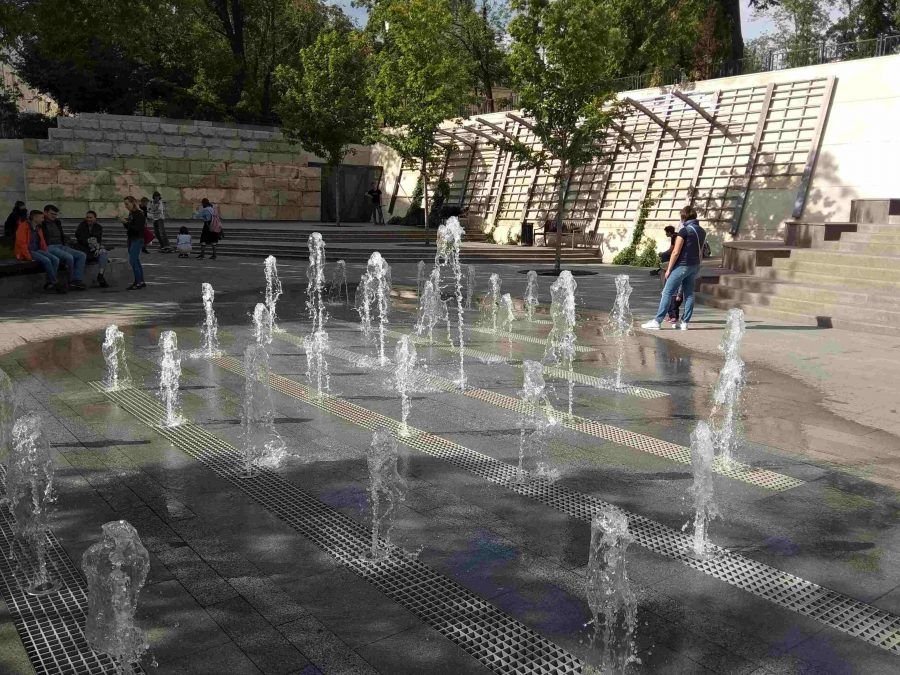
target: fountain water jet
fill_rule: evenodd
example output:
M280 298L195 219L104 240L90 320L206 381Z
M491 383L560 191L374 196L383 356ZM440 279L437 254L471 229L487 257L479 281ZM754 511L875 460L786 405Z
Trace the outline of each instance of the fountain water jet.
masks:
M548 463L546 437L556 423L551 406L545 392L546 386L543 374L543 365L539 362L527 360L523 362L523 386L519 393L522 406L519 422L520 435L517 482L524 483L529 479L525 461L529 456L533 458L534 467L533 474L555 482L560 473Z
M325 355L328 349L329 337L325 330L319 330L305 338L304 344L307 360L307 377L311 385L315 385L318 398L321 400L330 388L330 378L328 364Z
M637 603L631 588L626 569L626 551L633 538L628 529L628 520L625 514L611 506L607 506L593 516L591 527L591 537L587 576L586 594L592 617L593 630L590 645L592 650L596 648L599 639L601 669L588 668L586 672L624 674L629 663L636 661L634 638L637 616Z
M123 519L104 523L101 538L83 553L82 566L88 584L88 605L84 633L89 646L96 651L108 654L115 662L119 671L125 673L127 665L138 660L149 647L146 634L136 625L135 616L139 594L149 573L149 555L133 526Z
M423 292L425 280L425 271L426 265L424 261L420 260L417 264L417 280L416 284L417 290L417 297L421 298Z
M41 420L35 413L29 413L18 418L13 425L11 454L8 460L5 486L6 498L14 518L17 541L12 545L16 551L11 551L28 581L27 592L32 595L46 595L56 591L59 585L50 578L47 566L46 552L47 542L46 534L56 498L54 487L54 469L47 438L43 434Z
M14 387L12 381L4 371L0 368L0 452L6 452L12 449L13 428L17 415L18 404Z
M512 350L512 326L515 320L514 308L511 294L507 293L501 295L499 311L499 323L500 331L506 333L508 350L510 357Z
M275 257L271 255L264 260L264 266L266 283L265 298L265 305L269 313L270 329L269 333L273 333L277 330L276 319L276 308L277 302L283 291L282 285L277 272L277 261Z
M354 301L354 308L360 318L360 328L367 340L371 338L371 312L374 296L374 281L369 273L365 272L361 277L356 289Z
M694 505L693 539L692 543L693 553L699 558L707 557L710 547L708 528L710 521L717 517L719 513L714 498L713 467L715 456L715 441L713 432L706 422L699 422L691 436L691 454L693 477L693 484L691 489Z
M324 242L320 233L312 232L308 238L309 261L307 268L307 297L306 308L312 324L310 332L312 334L324 330L324 326L327 319L327 314L323 297L323 290L325 282L325 261Z
M396 388L401 400L401 424L398 432L400 436L409 436L409 431L407 422L410 410L409 389L413 379L417 358L416 350L410 336L404 335L398 341L395 351L395 366L394 375Z
M201 328L201 338L200 355L209 358L213 358L220 355L219 345L217 333L218 325L214 309L214 300L215 294L212 285L205 282L201 285L205 317L203 326Z
M126 356L124 335L115 324L106 327L102 350L106 366L106 374L103 383L107 391L114 391L130 386L130 376Z
M551 311L552 327L548 337L544 360L559 364L567 371L568 397L568 414L572 417L573 411L574 389L575 326L576 322L575 297L576 283L570 271L564 270L551 286Z
M492 331L496 334L498 327L498 311L500 306L501 292L500 294L501 284L501 280L498 273L491 273L489 280L490 291L484 298L482 303L484 312L490 315Z
M331 285L331 301L337 303L341 302L343 297L344 305L349 305L349 295L346 271L346 262L342 259L336 262L335 267L333 271Z
M465 307L467 310L471 310L476 286L476 277L474 265L467 265L467 275L466 290Z
M443 306L438 291L435 290L432 280L428 279L425 283L420 299L418 315L415 327L416 334L421 336L427 331L428 333L429 343L433 343L433 332L434 328L441 316Z
M273 338L271 317L265 303L257 303L254 308L252 318L254 339L256 344L265 345L271 344Z
M277 466L286 454L285 443L274 427L275 409L270 383L271 371L268 352L263 345L254 344L246 347L244 354L244 372L245 376L244 397L241 422L241 452L244 463L244 470L239 476L243 478L250 478L258 474L257 466Z
M398 471L398 462L399 456L397 440L387 429L379 428L373 434L371 445L367 457L370 479L370 487L369 492L372 517L371 548L370 555L374 560L385 560L390 553L390 537L394 524L395 512L400 502L405 501L407 486L405 481Z
M615 277L616 297L612 310L604 327L604 334L615 342L617 350L617 361L614 387L620 390L623 386L622 378L624 362L626 341L629 335L633 334L633 318L629 303L629 299L633 289L630 284L629 275L622 274Z
M527 274L526 288L524 298L524 306L527 320L530 322L534 320L534 311L539 302L537 288L537 272L531 269Z
M162 353L159 365L159 378L158 395L165 408L165 418L162 424L167 427L178 426L181 422L179 394L179 384L181 373L181 360L177 350L177 337L175 331L163 331L159 339L159 347Z
M387 300L389 292L389 281L386 277L388 267L386 262L378 251L371 254L367 264L367 272L373 284L374 301L378 309L379 324L378 329L378 356L380 365L386 365L388 361L385 352L385 334L388 321L388 309Z
M449 265L452 273L454 284L454 292L457 308L457 327L459 366L459 372L458 383L461 389L465 389L466 381L464 355L464 313L462 279L462 271L460 261L460 248L464 230L456 217L450 216L445 223L438 228L437 239L437 250L435 262L435 267L438 268L443 265ZM449 323L449 303L447 309L447 318ZM449 336L449 325L448 328L448 341L452 342Z
M741 436L739 406L745 379L745 364L741 357L740 350L745 330L744 315L742 309L736 308L728 312L725 332L719 348L725 355L725 361L719 375L713 394L714 407L710 416L710 420L714 430L715 446L720 459L726 466L731 464Z

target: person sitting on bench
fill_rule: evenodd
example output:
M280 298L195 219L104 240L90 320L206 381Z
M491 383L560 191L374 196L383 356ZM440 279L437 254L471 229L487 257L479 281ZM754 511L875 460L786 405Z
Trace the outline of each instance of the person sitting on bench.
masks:
M105 273L108 262L108 251L102 246L103 234L103 228L97 219L96 211L90 210L86 212L85 219L77 226L75 234L76 242L76 248L86 255L88 262L97 261L98 266L97 284L104 289L109 285L105 278Z
M69 287L78 290L86 290L83 280L84 270L87 258L86 254L67 245L62 223L59 217L59 210L55 205L49 204L44 207L44 219L41 227L50 254L56 257L67 266L70 276Z
M60 282L57 276L60 260L49 252L41 227L44 213L38 210L31 211L27 220L20 220L16 231L15 244L15 257L21 261L34 261L39 263L43 268L46 274L47 280L44 286L44 290L49 290L55 287L58 293L66 293L65 286Z

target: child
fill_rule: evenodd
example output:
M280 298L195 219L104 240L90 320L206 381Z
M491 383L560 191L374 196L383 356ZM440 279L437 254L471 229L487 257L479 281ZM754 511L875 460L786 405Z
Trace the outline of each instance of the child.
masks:
M191 236L187 227L186 226L182 226L179 231L176 241L176 247L179 258L189 258L192 248L192 243Z

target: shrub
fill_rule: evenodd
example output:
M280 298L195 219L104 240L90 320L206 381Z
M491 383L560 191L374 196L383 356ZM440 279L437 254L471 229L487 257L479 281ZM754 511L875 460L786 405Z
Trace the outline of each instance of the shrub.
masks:
M633 264L640 267L658 267L660 263L659 256L656 247L656 241L648 236L643 242L643 246L637 258Z
M643 239L643 235L646 223L650 210L656 201L648 194L642 201L640 205L638 217L635 227L630 245L618 253L613 260L613 264L618 265L630 265L641 264L636 262L638 258L638 247Z
M394 215L389 218L388 223L390 225L397 225L402 223L403 219L402 217L398 215Z
M635 246L631 245L617 253L613 260L613 265L633 265L636 257L636 250Z

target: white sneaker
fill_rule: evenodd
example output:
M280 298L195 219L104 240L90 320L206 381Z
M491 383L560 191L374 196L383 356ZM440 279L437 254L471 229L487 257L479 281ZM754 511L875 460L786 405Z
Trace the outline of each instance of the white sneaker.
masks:
M680 330L684 331L688 330L688 323L683 321L681 321L677 326Z
M646 322L641 325L641 328L648 330L660 330L660 323L653 319Z

